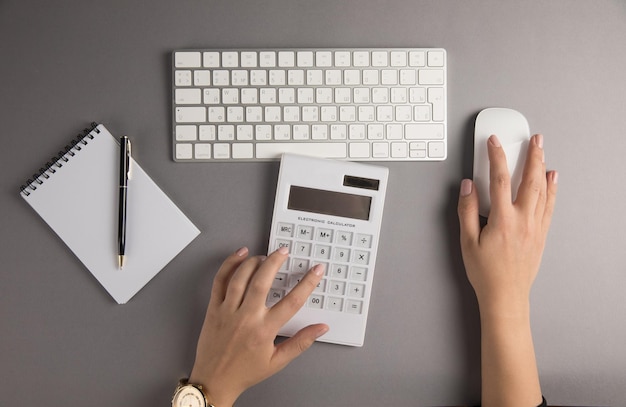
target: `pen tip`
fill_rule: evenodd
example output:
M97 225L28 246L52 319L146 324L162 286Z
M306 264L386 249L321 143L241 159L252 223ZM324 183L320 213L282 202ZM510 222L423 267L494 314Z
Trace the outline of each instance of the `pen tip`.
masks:
M119 269L123 269L124 263L124 257L125 256L122 255L118 256L118 261Z

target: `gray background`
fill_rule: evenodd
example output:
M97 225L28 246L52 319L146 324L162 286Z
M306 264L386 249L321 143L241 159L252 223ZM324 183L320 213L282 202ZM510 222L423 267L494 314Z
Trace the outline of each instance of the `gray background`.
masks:
M278 163L176 164L171 160L171 51L179 48L228 47L444 47L448 54L449 155L445 163L390 163L390 181L365 346L359 349L319 343L279 374L242 395L239 406L354 406L388 404L399 406L466 404L479 402L479 336L477 307L460 259L456 205L460 179L471 176L473 120L480 109L493 106L513 107L527 115L532 131L544 133L548 167L560 170L559 196L543 264L532 293L532 321L543 391L552 404L626 405L626 328L624 179L626 172L626 74L626 4L622 1L330 1L326 0L222 1L0 1L0 129L2 140L1 234L0 335L1 392L4 405L167 406L177 379L190 371L213 275L226 254L245 244L258 254L266 250ZM127 305L118 306L18 194L19 186L72 136L93 120L104 123L113 134L133 136L137 160L203 232Z

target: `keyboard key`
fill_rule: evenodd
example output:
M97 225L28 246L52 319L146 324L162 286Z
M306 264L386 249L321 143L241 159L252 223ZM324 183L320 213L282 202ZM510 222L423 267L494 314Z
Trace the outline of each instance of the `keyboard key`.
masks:
M246 159L253 158L253 143L238 143L232 145L232 158Z
M370 156L370 144L368 143L350 143L350 158L366 158Z
M197 136L197 131L195 125L177 125L175 129L176 129L176 141L192 141L196 140Z
M444 81L444 71L439 69L424 69L419 71L418 76L418 81L420 85L443 85Z
M428 54L428 65L432 67L440 67L444 66L444 52L442 51L429 51Z
M200 52L175 52L175 67L180 68L184 68L201 67L201 56Z
M212 51L213 52L204 52L203 55L203 66L206 67L220 67L220 54L221 53Z
M339 158L347 158L347 147L345 143L260 143L256 143L256 158L261 159L276 159L286 152L309 155L318 157Z
M405 135L406 139L411 140L415 140L440 139L444 139L444 128L442 124L407 124L405 127Z
M332 53L329 51L320 51L316 52L316 66L319 67L331 67L332 65Z
M178 123L201 122L206 121L206 108L202 107L177 107L175 115L176 121Z
M314 65L314 55L312 51L299 51L301 52L297 52L297 66L300 67L313 67Z
M275 67L276 65L276 53L272 51L264 51L260 53L259 67Z
M195 144L194 158L197 159L210 159L211 157L211 144L201 143L203 144Z
M176 144L176 158L179 159L191 159L192 157L193 146L194 145L185 143L186 144L184 144L180 143Z
M255 52L242 52L241 55L241 66L244 67L256 67L257 65L257 53Z
M429 142L428 145L428 153L429 157L434 158L444 158L445 156L445 146L443 142Z
M281 67L294 67L295 65L295 56L294 52L290 51L282 51L278 53L278 66Z

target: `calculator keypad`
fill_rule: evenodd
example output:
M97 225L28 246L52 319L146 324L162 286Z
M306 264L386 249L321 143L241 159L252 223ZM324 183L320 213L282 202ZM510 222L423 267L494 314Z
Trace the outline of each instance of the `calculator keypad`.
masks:
M302 278L307 271L316 264L323 264L326 270L325 275L307 301L305 307L357 314L361 314L364 310L363 302L367 288L369 271L372 266L370 262L373 237L370 235L335 229L287 223L277 223L276 239L272 242L273 250L286 246L290 253L289 258L277 274L267 299L270 306L281 300Z

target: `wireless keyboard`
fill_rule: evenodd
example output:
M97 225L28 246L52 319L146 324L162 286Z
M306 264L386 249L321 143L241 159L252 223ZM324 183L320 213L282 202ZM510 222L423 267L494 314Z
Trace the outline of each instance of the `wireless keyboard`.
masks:
M279 160L282 153L295 153L328 158L359 161L442 161L447 157L447 140L446 51L439 48L392 48L388 49L240 49L218 50L181 50L173 52L173 159L178 162L255 161Z

